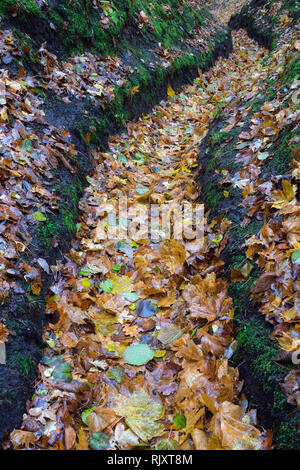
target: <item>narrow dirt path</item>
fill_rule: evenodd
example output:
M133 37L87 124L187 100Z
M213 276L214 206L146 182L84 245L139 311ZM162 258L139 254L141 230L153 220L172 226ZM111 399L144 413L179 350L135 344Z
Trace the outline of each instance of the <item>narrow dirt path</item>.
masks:
M268 447L268 441L257 425L254 412L248 409L246 398L241 392L242 384L237 370L228 366L233 338L233 306L222 277L222 262L219 256L226 243L227 221L220 218L209 225L204 218L204 240L169 240L166 233L153 230L151 239L141 232L135 235L130 230L144 217L131 211L136 207L163 204L176 210L184 203L196 201L199 193L193 178L193 169L196 165L199 144L222 103L233 104L252 89L258 79L259 62L266 53L243 32L234 33L234 51L230 59L220 59L210 71L176 94L169 88L169 99L155 108L152 114L127 125L128 133L111 139L108 152L93 155L98 163L81 204L81 216L76 239L64 263L52 268L55 280L48 298L48 313L54 317L44 335L47 345L33 401L28 406L21 430L15 430L11 436L14 447L98 449L112 448L127 449L139 444L152 449L258 449ZM99 211L100 204L123 200L127 197L128 216L122 223L130 228L125 237L118 242L112 239L116 222L110 213Z

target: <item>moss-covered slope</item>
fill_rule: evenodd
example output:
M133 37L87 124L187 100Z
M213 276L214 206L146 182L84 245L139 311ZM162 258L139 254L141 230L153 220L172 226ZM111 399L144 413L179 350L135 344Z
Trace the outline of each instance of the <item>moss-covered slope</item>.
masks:
M31 40L38 43L42 40L47 40L49 50L54 49L61 54L79 53L88 48L106 55L116 53L119 44L129 27L141 29L150 40L155 39L166 47L171 47L177 44L182 40L192 36L193 30L205 21L207 14L202 7L198 9L189 7L186 3L173 0L160 1L154 0L151 3L145 0L115 0L110 2L106 1L74 0L50 0L46 2L37 2L33 0L2 0L0 7L0 15L5 21L29 34Z

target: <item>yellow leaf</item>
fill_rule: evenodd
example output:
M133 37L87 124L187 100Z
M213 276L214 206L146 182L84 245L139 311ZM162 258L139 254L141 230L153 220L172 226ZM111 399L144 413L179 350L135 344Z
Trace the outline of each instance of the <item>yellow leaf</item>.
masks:
M91 287L91 281L87 278L83 278L82 280L81 278L81 283L83 287Z
M164 426L156 421L164 416L164 407L160 402L152 398L144 391L140 391L132 394L128 397L120 394L117 401L117 406L114 411L119 416L125 417L126 423L139 438L145 442L163 433Z
M292 200L295 196L295 190L296 186L292 185L288 180L282 180L282 185L285 197L288 202Z
M88 450L89 446L88 447L88 442L87 438L83 429L80 429L77 436L78 438L78 445L76 442L75 446L77 450Z
M138 93L139 91L139 86L136 86L132 88L131 91L131 95L134 95Z
M118 276L117 274L113 274L111 277L111 281L113 285L112 294L116 294L124 292L132 292L133 288L131 279L127 276Z
M154 357L157 358L161 358L165 356L166 352L166 350L155 350Z
M173 98L175 97L175 92L170 85L167 90L167 95Z
M19 252L24 252L25 250L25 246L24 244L20 242L15 240L16 247Z

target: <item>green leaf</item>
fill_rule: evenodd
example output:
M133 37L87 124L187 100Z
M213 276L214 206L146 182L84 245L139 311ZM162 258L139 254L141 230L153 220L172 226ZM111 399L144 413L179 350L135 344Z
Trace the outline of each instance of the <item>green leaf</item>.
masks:
M104 292L111 293L113 289L113 284L111 280L105 280L100 283L100 287Z
M53 379L65 382L71 382L72 380L72 368L69 364L65 362L64 358L61 356L55 356L53 357L46 354L44 358L42 359L42 363L47 365L54 369L51 371L51 376Z
M213 242L218 244L219 243L222 241L223 237L223 235L219 235L219 236L213 239Z
M70 365L66 363L60 365L57 365L55 368L52 374L52 377L57 380L65 382L71 382L72 380L72 372L71 374L72 369Z
M145 161L145 156L138 152L134 155L133 160L135 160L138 165L142 165Z
M21 148L26 151L31 152L33 148L33 145L31 140L27 138L22 141L22 143Z
M118 23L118 16L116 12L112 12L110 15L110 17L116 26Z
M179 443L175 440L170 440L169 442L168 440L167 447L168 445L168 450L178 450L180 446L179 447Z
M163 440L161 441L156 445L155 450L163 450L165 449L167 445L167 441Z
M168 441L163 440L159 442L155 448L155 450L178 450L179 448L179 444L176 440L172 440Z
M124 163L128 162L127 161L126 157L122 154L121 153L118 157L118 160Z
M136 192L139 194L144 194L148 192L150 190L147 188L141 187L137 187L139 188L136 188Z
M106 373L106 375L109 379L114 380L118 383L121 383L122 381L123 371L121 367L111 367Z
M259 152L257 156L257 158L261 161L265 160L270 156L269 152Z
M120 270L122 266L122 264L118 265L113 265L112 267L113 271L120 271Z
M82 71L81 67L80 67L76 65L74 65L74 71L75 69L78 73L82 73Z
M84 424L88 425L88 424L86 420L89 415L94 411L95 407L96 406L94 406L90 408L85 410L81 413L81 418L84 423Z
M148 345L144 344L133 344L125 349L123 356L125 362L131 365L141 366L147 363L154 358L154 351L151 350Z
M32 213L34 214L32 215L35 220L40 221L46 221L46 216L41 212L34 212L36 213Z
M296 264L300 264L300 248L297 249L297 250L293 252L291 258L293 263Z
M131 302L134 302L138 300L139 298L139 297L136 293L124 292L122 294L125 299Z
M92 437L89 443L91 449L94 450L105 450L110 448L110 442L108 438L104 433L100 432L96 432L92 434Z
M99 268L95 267L91 267L85 266L80 269L79 274L86 277L87 276L91 276L93 274L97 274L99 272Z
M176 414L173 418L173 422L178 429L182 429L185 428L186 424L186 419L184 415L185 414Z

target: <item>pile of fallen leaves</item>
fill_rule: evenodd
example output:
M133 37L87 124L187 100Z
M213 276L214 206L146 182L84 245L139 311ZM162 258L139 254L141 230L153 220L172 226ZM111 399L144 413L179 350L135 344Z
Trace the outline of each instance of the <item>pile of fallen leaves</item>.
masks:
M122 87L125 85L134 69L125 65L121 58L115 57L107 58L100 56L96 56L88 52L84 55L70 57L68 61L62 61L60 64L56 56L48 51L43 45L39 50L38 55L43 66L45 75L42 81L41 85L44 90L52 90L58 95L66 95L61 99L65 102L70 102L70 98L83 99L87 97L96 104L113 100L115 96L114 91L115 86Z
M10 71L3 69L0 73L1 86L0 91L0 164L1 178L0 215L1 226L0 241L1 270L0 275L0 300L8 296L11 288L17 293L22 293L22 289L16 282L16 278L24 276L27 268L27 280L35 279L34 294L39 294L41 289L41 280L38 263L33 267L25 268L22 262L16 262L18 255L28 249L32 241L31 234L35 225L46 220L48 214L54 214L58 207L58 201L53 189L53 173L61 163L72 173L76 172L76 166L74 162L77 152L70 140L70 134L66 130L49 125L43 110L45 92L52 91L61 96L62 101L68 103L73 99L87 99L94 104L103 106L114 99L115 87L126 87L135 68L125 65L122 59L116 56L112 57L96 56L90 53L79 56L73 56L60 63L56 56L48 51L44 43L37 52L33 53L28 45L21 47L10 31L0 30L0 59L3 66L10 67ZM152 51L157 60L153 66L170 67L176 57L180 57L183 51L179 48L165 49L160 45ZM208 38L212 39L214 34L212 20L210 24L196 31L190 44L191 52L196 45L199 50L207 51ZM18 63L14 61L27 54L35 54L43 70L39 76L26 71L20 61L17 72L13 72ZM38 1L38 6L43 9L48 2ZM94 8L103 7L103 2L94 2ZM130 91L134 94L139 92L137 86ZM28 270L35 273L28 277ZM14 15L18 12L10 12Z
M154 449L257 449L270 448L272 436L259 430L255 410L251 410L245 396L241 392L243 384L236 369L229 366L228 360L233 354L233 309L226 282L222 280L223 262L219 257L226 244L230 222L220 217L209 224L205 218L204 242L167 240L162 232L159 240L135 237L113 242L103 236L103 230L109 231L113 223L108 214L102 214L98 206L126 195L129 209L139 203L173 203L194 202L198 195L191 173L197 159L199 142L205 135L221 100L236 102L245 90L251 90L250 78L264 52L243 31L235 34L235 51L230 59L220 59L211 71L176 95L170 87L168 101L157 106L153 113L127 126L128 134L110 138L108 153L94 153L97 166L81 203L80 227L65 262L52 267L55 282L46 302L50 325L43 336L48 345L39 368L40 376L32 402L28 403L21 430L15 430L10 437L14 448L95 449L129 449L139 445ZM51 324L51 319L54 314L59 318Z

